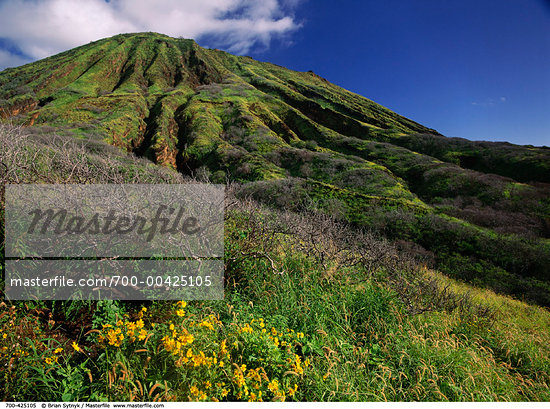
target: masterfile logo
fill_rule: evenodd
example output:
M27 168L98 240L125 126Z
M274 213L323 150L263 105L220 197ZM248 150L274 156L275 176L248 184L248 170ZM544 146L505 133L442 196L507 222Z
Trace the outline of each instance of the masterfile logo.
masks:
M161 204L152 219L148 221L143 216L136 216L134 220L124 216L119 217L114 210L110 210L107 216L102 217L96 212L87 220L81 216L68 217L68 213L66 209L55 210L51 209L46 210L36 209L29 212L33 219L26 233L33 234L37 229L41 234L45 234L51 229L56 234L68 233L73 234L100 234L107 235L115 233L120 234L128 234L135 231L139 234L145 234L147 243L151 241L160 229L160 234L176 234L180 231L184 234L198 234L202 230L196 217L186 217L180 227L184 212L184 208L180 206L174 221L162 215L165 212L172 216L175 209Z

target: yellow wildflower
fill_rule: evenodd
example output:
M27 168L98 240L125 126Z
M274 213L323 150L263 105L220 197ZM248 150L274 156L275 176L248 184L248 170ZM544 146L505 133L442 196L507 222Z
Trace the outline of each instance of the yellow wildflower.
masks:
M273 394L277 394L277 393L279 390L279 384L277 380L275 379L268 384L268 388Z
M184 329L184 332L179 336L178 340L183 344L191 344L194 340L194 336Z
M253 331L253 328L247 323L246 325L242 327L239 331L241 333L250 333L250 335Z
M63 351L63 348L59 347L61 348L58 348L54 350L54 354L57 354Z
M295 362L293 365L293 370L297 373L301 375L304 372L302 367L301 364L301 358L297 355L295 355Z
M221 343L220 347L220 351L222 355L223 356L227 354L228 354L227 346L226 344L226 340L223 340Z
M166 351L170 352L171 351L175 348L175 341L169 337L167 336L166 336L162 338L163 343Z
M140 341L145 339L146 338L148 334L146 330L142 329L141 329L138 337L138 341L139 339Z
M80 352L81 350L77 343L75 342L73 342L72 345L73 349L77 352Z
M235 369L233 374L234 378L234 383L239 387L241 387L245 385L245 380L242 374L243 373L236 369Z
M200 322L199 326L201 327L205 327L211 330L214 330L214 327L210 321L205 320L201 322Z
M294 384L294 388L290 387L288 392L288 396L294 396L294 395L298 388L298 385L296 384Z
M117 329L109 329L106 337L109 344L117 347L121 346L121 344L124 338L124 336L120 328L115 328Z
M256 380L257 382L261 382L261 377L259 373L260 368L256 368L256 370L252 369L249 370L247 376L249 378Z
M198 354L193 356L193 363L195 367L202 365L207 365L208 363L205 355L203 351L199 351L199 353Z

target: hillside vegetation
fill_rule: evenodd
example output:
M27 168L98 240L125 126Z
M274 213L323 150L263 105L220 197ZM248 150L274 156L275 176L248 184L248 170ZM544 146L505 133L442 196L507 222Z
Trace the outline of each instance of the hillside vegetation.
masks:
M225 300L213 302L28 302L0 301L0 397L9 400L423 400L550 400L550 341L550 149L447 138L362 97L338 87L311 72L302 73L220 51L203 49L193 42L145 32L104 39L25 66L0 72L0 181L6 183L186 183L199 180L227 184L225 255Z

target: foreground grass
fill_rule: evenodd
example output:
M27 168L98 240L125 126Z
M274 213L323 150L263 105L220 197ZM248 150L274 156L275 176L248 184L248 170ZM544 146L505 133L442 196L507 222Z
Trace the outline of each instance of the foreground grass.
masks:
M550 401L550 311L453 280L434 271L422 269L379 237L341 225L327 216L274 211L237 199L228 188L228 205L226 214L225 299L220 301L179 303L173 302L11 302L0 299L0 399L5 400L108 400L115 401L188 400L409 401ZM10 165L2 176L2 183L186 183L179 174L124 155L92 139L77 144L72 137L59 135L52 139L39 134L29 137L14 132L3 134L2 162Z
M481 401L550 400L550 315L547 310L454 281L436 272L424 270L398 275L408 286L395 285L395 271L407 266L380 261L370 272L361 264L351 267L323 261L322 253L308 252L301 236L274 228L289 221L264 209L261 214L253 204L228 211L226 230L226 297L224 301L177 303L171 302L135 303L129 302L67 303L3 303L0 310L0 371L3 400L242 400L373 401L395 400L448 401ZM66 336L66 323L58 317L72 315L88 317L79 330ZM434 289L426 291L427 281Z

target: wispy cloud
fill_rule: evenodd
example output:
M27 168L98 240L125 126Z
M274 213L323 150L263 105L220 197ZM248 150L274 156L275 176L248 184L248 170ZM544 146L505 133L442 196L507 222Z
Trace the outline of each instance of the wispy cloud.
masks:
M24 56L19 55L10 50L2 50L0 56L0 68L21 64L27 55L27 60L39 59L88 42L120 33L129 32L153 31L175 36L198 39L207 36L214 45L239 54L247 53L255 45L268 46L272 38L287 35L299 27L292 12L300 0L124 0L30 0L2 0L0 4L0 38L8 39L19 49Z
M507 98L504 96L502 96L497 99L492 98L482 101L477 101L471 102L471 105L477 106L486 107L494 106L498 104L502 104L507 102Z
M9 51L0 49L0 70L6 67L10 67L17 66L27 63L31 61L31 59L21 56Z

